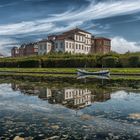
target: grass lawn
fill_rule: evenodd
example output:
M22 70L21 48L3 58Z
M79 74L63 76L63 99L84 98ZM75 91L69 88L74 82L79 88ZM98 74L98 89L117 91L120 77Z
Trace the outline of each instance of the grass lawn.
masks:
M0 71L5 71L14 72L12 71L17 72L23 72L21 73L28 72L60 72L64 73L62 72L67 73L74 73L78 70L75 68L0 68ZM109 68L110 72L113 73L128 74L134 74L132 73L136 74L140 74L140 68ZM96 71L101 70L101 68L85 68L89 71Z

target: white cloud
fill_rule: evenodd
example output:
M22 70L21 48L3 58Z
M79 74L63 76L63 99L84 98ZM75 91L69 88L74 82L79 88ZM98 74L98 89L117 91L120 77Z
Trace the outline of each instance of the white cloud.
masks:
M15 46L19 46L16 44L20 43L18 41L10 38L4 38L6 39L1 38L0 41L0 53L7 56L10 55L10 50L8 48Z
M114 16L131 14L132 13L139 12L140 10L140 0L135 1L129 0L124 1L122 0L115 1L113 0L112 1L98 2L98 3L94 0L92 2L91 0L89 6L85 7L81 7L80 9L76 10L72 7L67 11L61 14L56 14L50 15L50 17L43 19L42 19L31 21L22 22L18 23L14 23L5 25L0 25L0 35L9 35L28 34L37 34L43 32L49 32L47 33L58 31L63 31L63 30L71 27L72 28L79 26L88 21L98 19L106 18ZM63 23L60 26L59 22ZM63 24L66 24L66 26L62 25Z
M0 51L4 51L5 53L6 48L13 44L13 41L18 42L16 41L8 38L15 36L15 35L19 35L22 37L30 35L38 35L43 33L50 34L48 33L60 32L73 28L77 26L84 26L86 29L86 24L87 22L92 20L106 18L114 16L132 14L140 11L140 0L133 1L131 0L108 0L103 2L98 2L95 0L87 0L89 1L89 5L77 9L77 8L72 7L65 12L60 14L55 14L51 15L50 14L48 18L33 20L35 21L30 21L15 23L11 23L3 25L0 25L0 36L5 36L5 40L1 39L0 42ZM122 38L117 37L112 40L113 45L113 49L114 49L118 52L123 53L129 50L132 51L139 51L139 49L138 44L137 46L135 42L129 42L126 40ZM109 28L109 25L105 27L102 27L103 32ZM125 48L118 49L120 42ZM91 33L93 31L98 33L100 31L96 31L93 26L93 30L91 29L90 28ZM6 36L8 36L7 40Z
M12 24L2 25L0 27L0 35L13 35L24 34L28 34L28 35L32 34L36 34L40 32L45 32L46 30L46 32L53 28L54 26L55 25L51 23L47 23L36 21L32 22L24 22Z
M113 38L112 39L112 50L119 53L123 53L121 54L128 52L128 51L133 52L138 52L139 51L140 53L140 45L137 44L137 42L132 42L128 41L125 39L121 37L115 37Z
M110 17L114 16L123 15L131 14L136 12L140 11L140 0L134 1L130 0L122 1L124 0L114 1L116 0L101 2L96 3L95 0L93 0L88 7L79 9L75 11L69 11L62 15L58 14L53 15L53 17L49 19L50 22L66 20L71 20L69 21L77 20L81 20L86 21L94 19L98 19Z
M82 25L84 22L82 21L75 21L70 24L63 26L59 27L58 28L56 24L55 28L51 31L53 31L53 33L58 32L60 32L68 30L74 28L74 27Z

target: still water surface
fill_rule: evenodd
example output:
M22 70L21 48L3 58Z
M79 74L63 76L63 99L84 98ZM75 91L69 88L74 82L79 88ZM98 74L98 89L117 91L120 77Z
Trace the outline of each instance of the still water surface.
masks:
M64 139L62 140L70 139L74 140L79 139L95 140L126 139L126 140L130 139L139 140L140 138L140 90L131 90L117 88L108 88L99 87L94 85L89 87L84 84L82 87L77 85L76 86L72 85L64 86L61 84L57 83L49 85L33 84L35 83L14 82L8 83L4 82L0 84L0 139L12 139L16 136L25 137L31 137L36 140L47 139Z

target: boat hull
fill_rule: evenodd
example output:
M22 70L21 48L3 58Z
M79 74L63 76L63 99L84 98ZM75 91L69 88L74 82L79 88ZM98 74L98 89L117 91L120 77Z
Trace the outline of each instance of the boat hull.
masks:
M108 70L96 72L89 72L84 70L78 69L78 70L77 74L80 75L100 75L98 76L110 75L110 72Z

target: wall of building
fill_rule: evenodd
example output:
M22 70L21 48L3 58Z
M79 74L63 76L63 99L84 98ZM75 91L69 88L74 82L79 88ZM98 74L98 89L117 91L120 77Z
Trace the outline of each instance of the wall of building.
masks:
M111 50L111 41L107 39L103 38L97 38L99 39L95 39L95 45L94 46L95 50L94 48L95 53L103 53L101 54L109 53Z
M65 40L55 40L54 47L55 52L65 52Z
M11 56L14 57L18 57L19 55L19 48L17 47L13 47L11 51Z
M27 56L34 55L38 55L38 47L34 47L36 46L33 44L29 45L28 44L25 48L25 55Z
M48 53L51 52L52 48L52 43L45 41L47 42L40 42L37 44L38 48L38 55L43 55Z
M61 51L59 52L66 52L74 54L87 54L91 52L91 34L86 33L82 32L76 32L78 33L64 34L66 35L56 37L55 42L54 40L55 44L55 51L57 52ZM61 40L57 39L58 38L60 38L61 37ZM66 39L68 38L70 37L70 39Z

